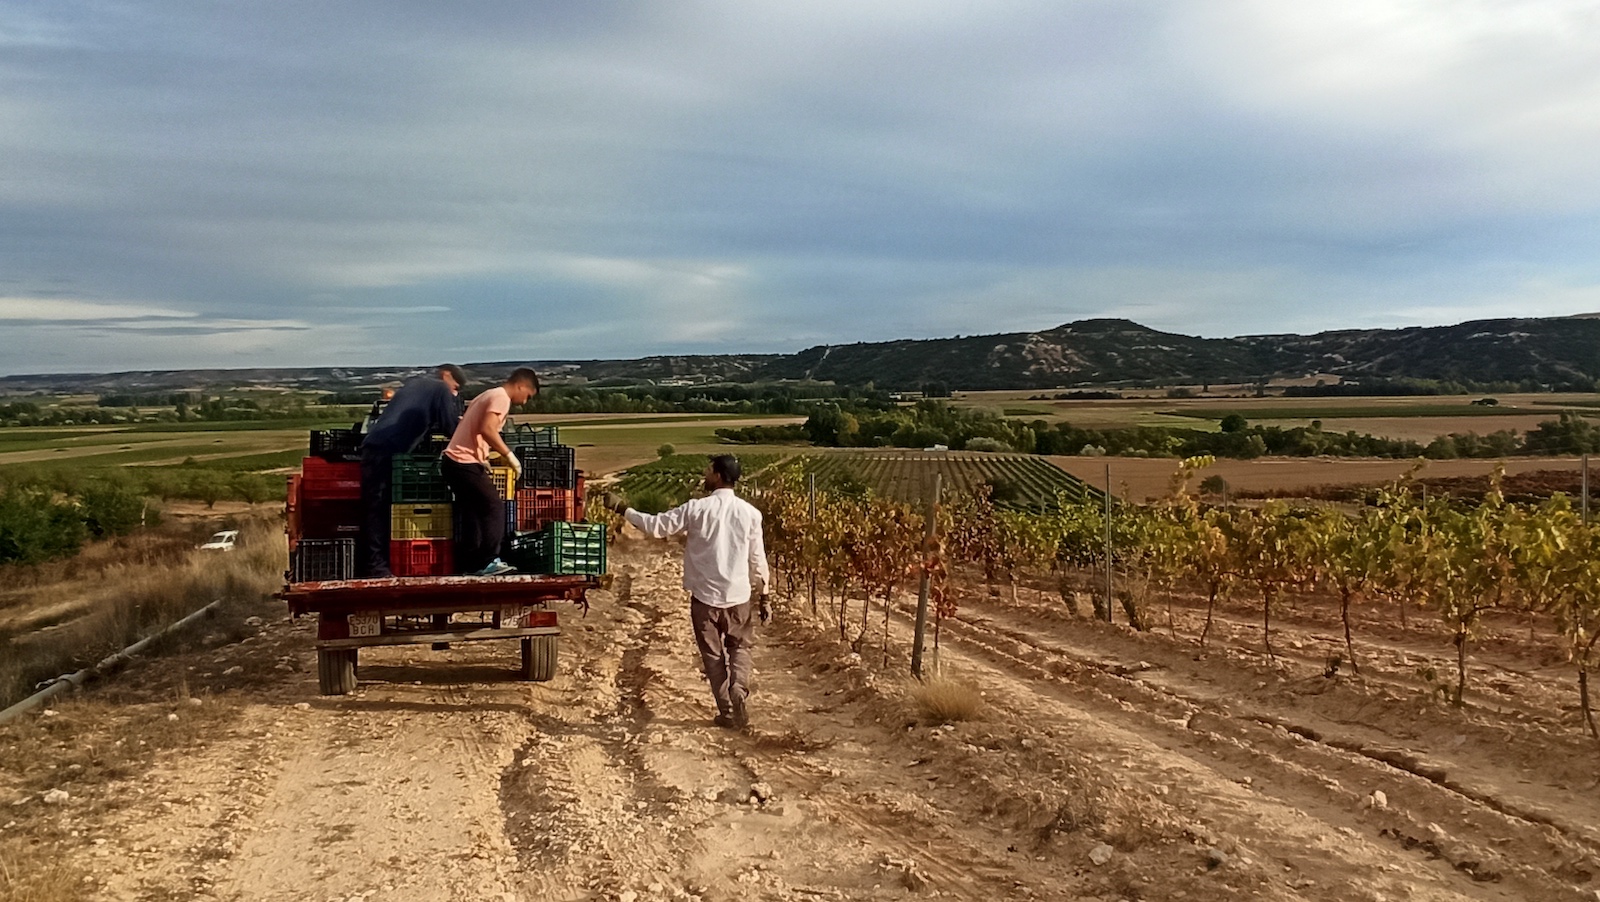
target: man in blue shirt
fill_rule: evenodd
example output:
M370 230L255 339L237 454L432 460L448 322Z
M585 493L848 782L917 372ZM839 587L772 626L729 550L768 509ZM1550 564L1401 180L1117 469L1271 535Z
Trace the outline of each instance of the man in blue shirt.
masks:
M466 379L460 367L448 364L439 366L436 378L420 377L407 382L397 390L363 440L361 447L361 489L364 518L361 553L357 562L358 575L369 578L391 578L390 561L392 459L394 455L408 452L431 433L453 434L460 418L457 392Z

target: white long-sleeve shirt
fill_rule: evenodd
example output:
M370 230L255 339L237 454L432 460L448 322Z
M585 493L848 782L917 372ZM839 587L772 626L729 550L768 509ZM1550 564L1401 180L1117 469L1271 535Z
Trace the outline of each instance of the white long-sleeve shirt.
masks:
M729 488L723 488L658 515L647 514L628 508L625 513L626 520L648 536L660 538L687 532L683 586L696 599L707 605L722 608L733 607L748 602L754 591L764 591L770 579L765 552L760 511Z

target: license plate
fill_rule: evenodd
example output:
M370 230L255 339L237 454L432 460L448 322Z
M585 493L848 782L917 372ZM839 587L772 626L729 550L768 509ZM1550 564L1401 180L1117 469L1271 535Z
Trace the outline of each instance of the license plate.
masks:
M375 612L363 612L350 615L348 619L350 638L378 637L382 631L382 619L380 614Z
M513 606L502 606L500 610L500 627L504 629L518 629L528 627L533 611L533 607L511 605Z

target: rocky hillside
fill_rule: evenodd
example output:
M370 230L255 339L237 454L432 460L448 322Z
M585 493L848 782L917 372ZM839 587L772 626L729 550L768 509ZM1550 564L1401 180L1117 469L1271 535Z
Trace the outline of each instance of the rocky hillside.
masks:
M1399 378L1486 382L1526 382L1587 388L1600 373L1600 320L1590 318L1485 320L1444 327L1323 332L1315 335L1269 335L1211 339L1161 332L1127 320L1103 319L1082 321L1039 332L817 347L769 362L757 372L768 378L810 378L855 383L871 381L884 388L911 388L938 381L957 389L1038 389L1088 385L1227 382L1327 374L1351 378Z

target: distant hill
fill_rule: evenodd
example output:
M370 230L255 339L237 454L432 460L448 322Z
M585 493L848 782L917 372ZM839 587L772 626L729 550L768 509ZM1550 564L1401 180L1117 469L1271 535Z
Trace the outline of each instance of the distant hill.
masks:
M1346 330L1308 335L1266 335L1211 339L1162 332L1122 319L1084 320L1039 332L817 347L774 360L757 371L766 378L809 378L847 382L872 381L881 388L908 388L939 381L955 389L1038 389L1095 385L1221 383L1327 374L1350 378L1423 379L1469 382L1535 382L1547 385L1588 385L1600 376L1600 318L1486 320L1441 327L1419 327L1394 330Z
M683 355L626 360L526 361L554 377L593 382L605 380L812 380L876 385L889 390L913 389L940 382L955 390L1076 388L1095 386L1226 383L1327 374L1356 379L1421 379L1475 383L1521 383L1589 389L1600 376L1600 317L1582 317L1484 320L1440 327L1332 331L1310 335L1262 335L1213 339L1163 332L1123 319L1087 319L1039 332L819 346L788 355ZM21 394L35 391L84 393L145 392L255 385L337 390L383 384L428 371L428 367L354 367L350 368L261 368L0 377L0 394ZM522 362L466 363L474 376L497 376Z

